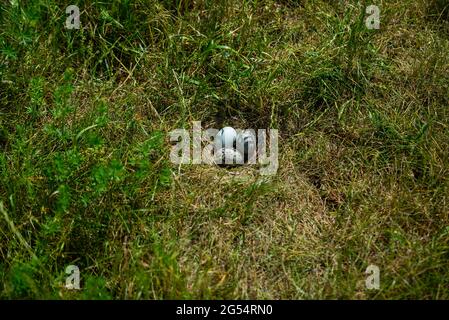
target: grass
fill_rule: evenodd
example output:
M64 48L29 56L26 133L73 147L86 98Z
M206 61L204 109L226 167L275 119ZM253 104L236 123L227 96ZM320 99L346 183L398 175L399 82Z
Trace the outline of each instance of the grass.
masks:
M449 209L447 201L449 181L449 5L446 0L423 1L399 0L366 2L313 0L195 1L95 1L11 0L0 5L0 299L217 299L449 299ZM274 128L280 130L278 174L262 179L255 167L224 168L204 165L171 165L168 133L175 128L191 128L193 121L202 121L203 127ZM365 25L365 7L375 3L382 9L380 30L368 30ZM77 4L81 11L81 30L64 29L66 5ZM76 291L64 289L67 265L79 266L82 290ZM371 263L380 267L380 290L366 290L364 271Z

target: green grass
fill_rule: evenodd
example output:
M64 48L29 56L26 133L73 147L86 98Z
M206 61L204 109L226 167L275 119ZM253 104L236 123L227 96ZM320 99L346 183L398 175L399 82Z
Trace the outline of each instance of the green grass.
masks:
M449 299L449 110L449 3L444 0L401 0L365 2L312 0L308 1L253 0L99 1L11 0L0 3L0 299L67 299L210 299L217 298L256 299ZM191 128L193 121L202 121L203 127L276 128L280 133L278 174L261 180L257 168L246 167L228 169L204 165L171 165L168 133L175 128ZM382 22L379 30L368 30L364 23L366 5L379 4ZM73 3L81 8L81 30L64 29L66 7ZM67 265L77 265L81 273L81 291L64 289ZM366 290L364 270L372 263L380 267L380 290Z

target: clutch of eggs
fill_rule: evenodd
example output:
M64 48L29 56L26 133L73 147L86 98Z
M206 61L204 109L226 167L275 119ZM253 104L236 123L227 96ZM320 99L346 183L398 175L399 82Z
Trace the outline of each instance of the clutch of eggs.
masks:
M215 163L220 164L242 164L255 159L256 153L256 138L254 133L248 130L243 131L238 134L234 128L230 127L223 127L217 134L215 140L219 149L214 158Z

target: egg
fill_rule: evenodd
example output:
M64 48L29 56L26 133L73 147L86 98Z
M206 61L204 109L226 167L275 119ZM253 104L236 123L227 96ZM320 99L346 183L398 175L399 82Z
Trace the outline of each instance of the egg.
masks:
M236 149L243 155L245 163L249 162L250 163L255 163L256 157L256 138L255 133L249 130L245 130L241 132L237 135L236 142Z
M230 149L234 148L235 143L237 135L237 133L235 129L231 127L223 127L217 134L215 140L218 144L219 149L220 148L225 148Z
M218 150L218 151L214 156L214 161L216 164L223 165L229 165L242 164L244 163L244 159L242 154L238 151L232 148L222 148Z

